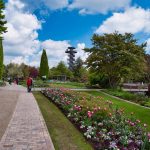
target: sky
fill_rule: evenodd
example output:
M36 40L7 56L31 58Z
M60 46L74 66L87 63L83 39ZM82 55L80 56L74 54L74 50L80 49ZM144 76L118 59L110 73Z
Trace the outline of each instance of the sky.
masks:
M56 66L58 62L63 61L67 64L67 56L64 51L70 46L74 46L77 51L76 58L81 57L84 61L88 55L82 50L86 47L92 47L91 38L94 33L101 35L105 33L111 33L115 31L119 31L121 33L129 32L133 33L138 40L139 44L143 42L147 42L146 52L150 53L150 0L5 0L6 7L4 13L6 17L7 22L8 32L4 34L4 54L5 52L4 63L8 64L11 62L20 64L21 63L25 63L32 66L39 66L41 54L43 49L47 49L46 50L48 57L50 67Z

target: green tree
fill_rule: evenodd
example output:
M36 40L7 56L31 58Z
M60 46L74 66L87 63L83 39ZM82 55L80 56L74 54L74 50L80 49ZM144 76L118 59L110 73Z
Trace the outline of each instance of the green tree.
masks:
M3 48L2 39L0 37L0 80L2 78L3 72Z
M3 0L0 0L0 80L2 78L3 70L3 49L2 38L2 34L6 32L7 32L7 27L5 27L6 22L7 23L4 19L5 19L5 14L4 16L3 11L5 7Z
M145 49L146 45L145 43L140 45L137 44L137 41L131 33L120 34L117 32L114 33L101 35L94 34L92 38L92 42L93 46L92 48L86 48L85 51L89 53L89 55L86 61L87 65L93 73L102 74L109 80L109 85L110 87L114 87L118 85L122 80L122 79L126 79L127 80L139 77L145 70L145 57L144 59L145 53Z
M68 69L63 61L60 61L57 66L50 69L50 76L51 78L55 76L66 76L67 77L72 78L73 75L71 71Z
M6 21L5 20L5 15L3 13L4 8L5 10L5 6L3 0L0 0L0 36L2 39L2 34L6 32L7 32L7 27L5 27L5 24L8 22Z
M20 65L13 63L8 64L5 68L5 73L6 77L13 77L11 78L19 77L23 77L22 67L21 69Z
M78 57L75 62L74 65L73 73L74 77L75 80L78 81L83 82L81 81L86 81L88 77L88 73L86 69L83 65L84 64L81 58L79 57Z
M40 67L39 72L41 79L43 76L47 76L45 77L48 78L49 72L48 60L46 52L47 51L43 49L43 52L41 58Z

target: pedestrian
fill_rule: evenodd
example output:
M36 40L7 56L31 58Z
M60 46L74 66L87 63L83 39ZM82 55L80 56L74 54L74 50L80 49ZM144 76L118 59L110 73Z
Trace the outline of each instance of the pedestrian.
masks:
M18 85L19 84L19 80L17 76L16 78L16 84Z
M28 77L27 82L26 80L27 87L27 91L30 92L31 92L32 86L32 82L33 82L31 77Z
M12 81L10 76L8 79L9 84L11 85Z

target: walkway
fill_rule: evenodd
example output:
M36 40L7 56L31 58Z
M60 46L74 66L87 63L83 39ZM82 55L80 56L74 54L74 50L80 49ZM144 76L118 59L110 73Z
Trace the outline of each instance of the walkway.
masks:
M3 136L0 143L0 150L54 150L54 148L50 137L46 126L43 118L39 109L36 101L32 94L33 93L27 93L25 88L21 86L13 85L2 88L0 88L0 92L5 91L14 91L18 93L19 93L17 104L14 112L7 128L4 135ZM8 98L12 99L12 96Z

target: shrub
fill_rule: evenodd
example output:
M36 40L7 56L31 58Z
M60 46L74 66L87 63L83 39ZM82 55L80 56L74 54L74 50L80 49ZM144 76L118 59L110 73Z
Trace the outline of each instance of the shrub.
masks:
M135 94L120 90L116 89L107 89L109 90L104 90L104 92L105 92L112 95L123 99L128 100L132 102L137 103L143 106L146 106L147 104L150 100L149 98L144 95L140 94Z

